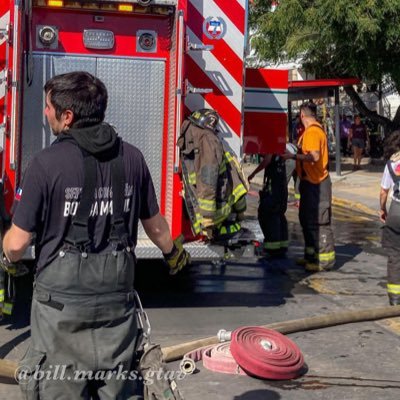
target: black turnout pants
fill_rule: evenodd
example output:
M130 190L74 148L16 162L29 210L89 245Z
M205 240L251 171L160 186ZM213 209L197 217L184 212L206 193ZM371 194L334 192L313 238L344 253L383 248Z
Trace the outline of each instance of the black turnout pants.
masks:
M134 266L134 255L124 250L119 252L99 254L88 254L85 258L79 252L61 252L59 257L38 274L35 284L31 317L31 343L25 356L20 363L20 368L31 372L29 376L22 375L20 386L25 399L47 399L51 400L92 399L108 400L123 399L142 399L138 395L138 381L135 377L134 365L136 344L138 331L133 294Z
M305 244L305 257L307 261L318 264L324 269L328 269L334 266L335 262L334 235L331 226L331 204L332 200L331 181L329 176L319 184L314 184L306 180L301 180L300 185L300 197L299 219L302 227Z
M285 214L287 209L287 187L280 188L279 193L260 191L260 201L258 211L258 218L260 226L264 236L264 242L263 247L266 252L272 254L281 254L286 252L288 248L288 226Z

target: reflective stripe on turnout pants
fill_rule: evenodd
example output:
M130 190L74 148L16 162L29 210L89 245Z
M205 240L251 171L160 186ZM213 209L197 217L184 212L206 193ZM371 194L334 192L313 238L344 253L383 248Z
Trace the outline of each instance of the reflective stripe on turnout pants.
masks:
M400 298L400 203L392 200L382 235L382 245L385 249L388 257L387 268L387 289L389 297Z
M20 365L33 371L39 368L44 371L53 371L57 365L70 379L42 379L39 383L33 379L20 382L20 386L27 399L40 398L42 393L46 399L89 399L87 379L75 380L76 371L86 371L90 372L118 370L128 372L132 370L138 331L133 297L134 255L126 251L103 254L88 254L88 258L83 258L80 253L67 251L63 257L58 257L38 275L35 284L31 316L31 344ZM119 379L110 374L98 387L98 398L102 400L115 399L136 399L137 380ZM31 397L35 392L39 393L38 397Z
M317 263L324 268L332 267L335 263L334 235L331 226L331 203L332 199L331 182L329 175L326 179L319 184L314 184L302 179L299 186L301 198L300 200L299 217L300 223L302 227L305 243L305 258L311 262Z

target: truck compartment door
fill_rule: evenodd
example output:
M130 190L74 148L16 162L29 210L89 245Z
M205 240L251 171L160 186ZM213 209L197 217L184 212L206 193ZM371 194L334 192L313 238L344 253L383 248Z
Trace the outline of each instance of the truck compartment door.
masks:
M288 70L254 69L247 68L246 73L245 102L244 135L244 153L249 154L283 153L285 148L288 124L287 120L288 94Z

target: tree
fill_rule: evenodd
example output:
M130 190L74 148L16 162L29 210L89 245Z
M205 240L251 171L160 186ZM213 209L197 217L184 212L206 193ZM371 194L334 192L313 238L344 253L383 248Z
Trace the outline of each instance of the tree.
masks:
M251 37L251 44L260 59L279 62L302 58L304 69L319 78L346 77L359 77L363 82L390 85L400 94L400 0L280 0L273 12L270 5L275 2L268 0L252 0L251 5L250 23L256 34ZM387 132L400 128L400 106L393 121L368 109L353 87L346 87L345 90L360 113L375 122L383 125Z

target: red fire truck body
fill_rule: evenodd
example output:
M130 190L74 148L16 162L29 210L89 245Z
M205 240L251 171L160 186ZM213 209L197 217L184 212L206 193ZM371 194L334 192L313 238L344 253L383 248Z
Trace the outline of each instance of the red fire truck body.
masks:
M171 227L173 238L184 233L194 258L212 258L218 255L211 247L192 237L188 219L185 214L178 154L176 144L183 118L196 108L215 108L221 116L220 131L225 143L240 159L243 155L245 70L244 66L248 8L247 0L1 0L0 5L0 130L2 193L2 219L11 213L11 206L23 174L33 154L50 145L54 139L43 113L44 103L43 85L52 76L76 70L85 70L99 77L105 84L109 93L106 121L114 125L122 138L138 147L143 153L151 171L161 209ZM254 151L254 143L258 143L257 152L281 151L285 140L286 116L284 100L275 108L253 105L259 101L264 102L272 92L271 83L261 77L250 80L250 106L246 106L246 112L257 114L252 127L249 151ZM140 227L136 254L142 258L160 257L158 249L152 245ZM275 88L287 92L287 80ZM246 124L251 128L253 118ZM268 126L275 127L268 133Z

